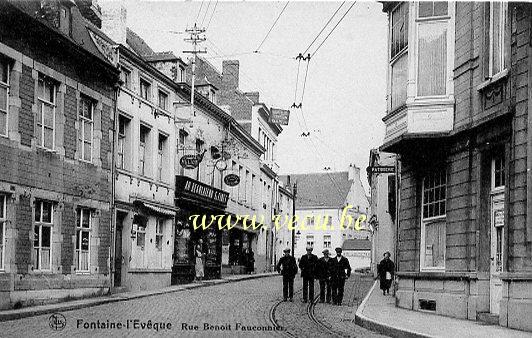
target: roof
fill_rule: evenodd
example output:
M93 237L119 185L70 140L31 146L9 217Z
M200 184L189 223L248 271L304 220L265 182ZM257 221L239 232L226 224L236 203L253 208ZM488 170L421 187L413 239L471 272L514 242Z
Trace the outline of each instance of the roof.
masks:
M141 56L144 57L155 54L155 53L143 39L129 28L127 28L126 37L126 42L130 49L131 49L136 53Z
M345 206L347 197L353 181L348 179L348 171L341 172L328 172L290 175L291 183L297 183L296 204L296 209L314 208L331 209L343 208ZM280 180L287 184L287 175L279 176Z
M145 54L144 59L149 62L164 61L172 61L181 60L180 58L175 55L172 51L164 51L162 52L155 52L152 54L146 55ZM143 41L145 40L140 39Z
M371 250L372 244L370 240L362 239L348 239L343 242L342 247L343 250Z

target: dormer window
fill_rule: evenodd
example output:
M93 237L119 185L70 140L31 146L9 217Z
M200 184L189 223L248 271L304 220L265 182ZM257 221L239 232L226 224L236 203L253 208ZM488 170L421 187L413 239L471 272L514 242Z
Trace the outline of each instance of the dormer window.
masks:
M210 91L210 93L209 98L211 102L216 103L216 94L215 90L211 88Z
M72 20L71 11L69 7L64 6L60 6L59 9L59 27L61 31L65 34L69 36L72 36Z

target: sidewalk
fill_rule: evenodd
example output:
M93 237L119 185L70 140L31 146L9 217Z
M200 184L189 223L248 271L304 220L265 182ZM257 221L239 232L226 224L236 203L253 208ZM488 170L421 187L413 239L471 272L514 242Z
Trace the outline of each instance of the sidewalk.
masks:
M261 274L241 275L232 275L224 277L220 279L202 281L201 283L195 283L175 285L160 289L143 291L118 293L106 296L83 299L72 301L29 307L13 310L0 311L0 322L45 314L50 313L67 311L77 309L111 303L141 298L150 296L170 293L199 288L214 285L252 279L268 277L279 275L276 273L259 273Z
M383 296L378 286L378 281L375 281L374 285L356 312L355 319L356 324L368 329L382 333L394 337L531 337L532 334L527 332L505 328L500 326L482 324L478 322L453 318L399 308L395 307L395 298L392 296Z

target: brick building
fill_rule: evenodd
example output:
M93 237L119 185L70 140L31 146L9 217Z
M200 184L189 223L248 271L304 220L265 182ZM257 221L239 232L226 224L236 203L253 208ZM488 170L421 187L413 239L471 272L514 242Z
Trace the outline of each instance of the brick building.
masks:
M381 150L398 154L398 191L399 197L397 259L398 275L397 306L418 310L434 311L438 314L474 320L494 321L504 326L531 331L532 303L532 222L530 215L532 203L530 115L531 25L531 5L521 3L480 2L385 2L383 10L389 14L389 52L388 84L385 140Z
M115 85L118 81L118 72L113 63L113 52L109 45L104 42L93 24L84 20L75 2L69 1L4 1L0 2L0 254L0 309L40 304L59 299L94 295L106 292L110 285L109 270L112 145L112 138Z

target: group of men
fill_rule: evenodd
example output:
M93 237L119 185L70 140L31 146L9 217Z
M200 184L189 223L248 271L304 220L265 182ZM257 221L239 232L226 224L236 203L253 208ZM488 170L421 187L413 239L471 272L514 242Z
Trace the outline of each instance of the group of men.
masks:
M332 303L336 305L341 305L343 299L345 280L350 277L351 269L349 262L342 254L342 248L336 248L336 258L329 257L329 249L323 249L323 257L319 258L312 253L313 249L311 246L306 248L307 253L300 258L299 262L299 266L303 280L303 302L314 301L314 283L316 279L319 281L320 289L320 303L330 303L332 295ZM293 301L293 281L298 271L298 267L295 258L290 255L290 249L284 249L284 255L279 261L276 267L277 271L283 275L283 299Z

